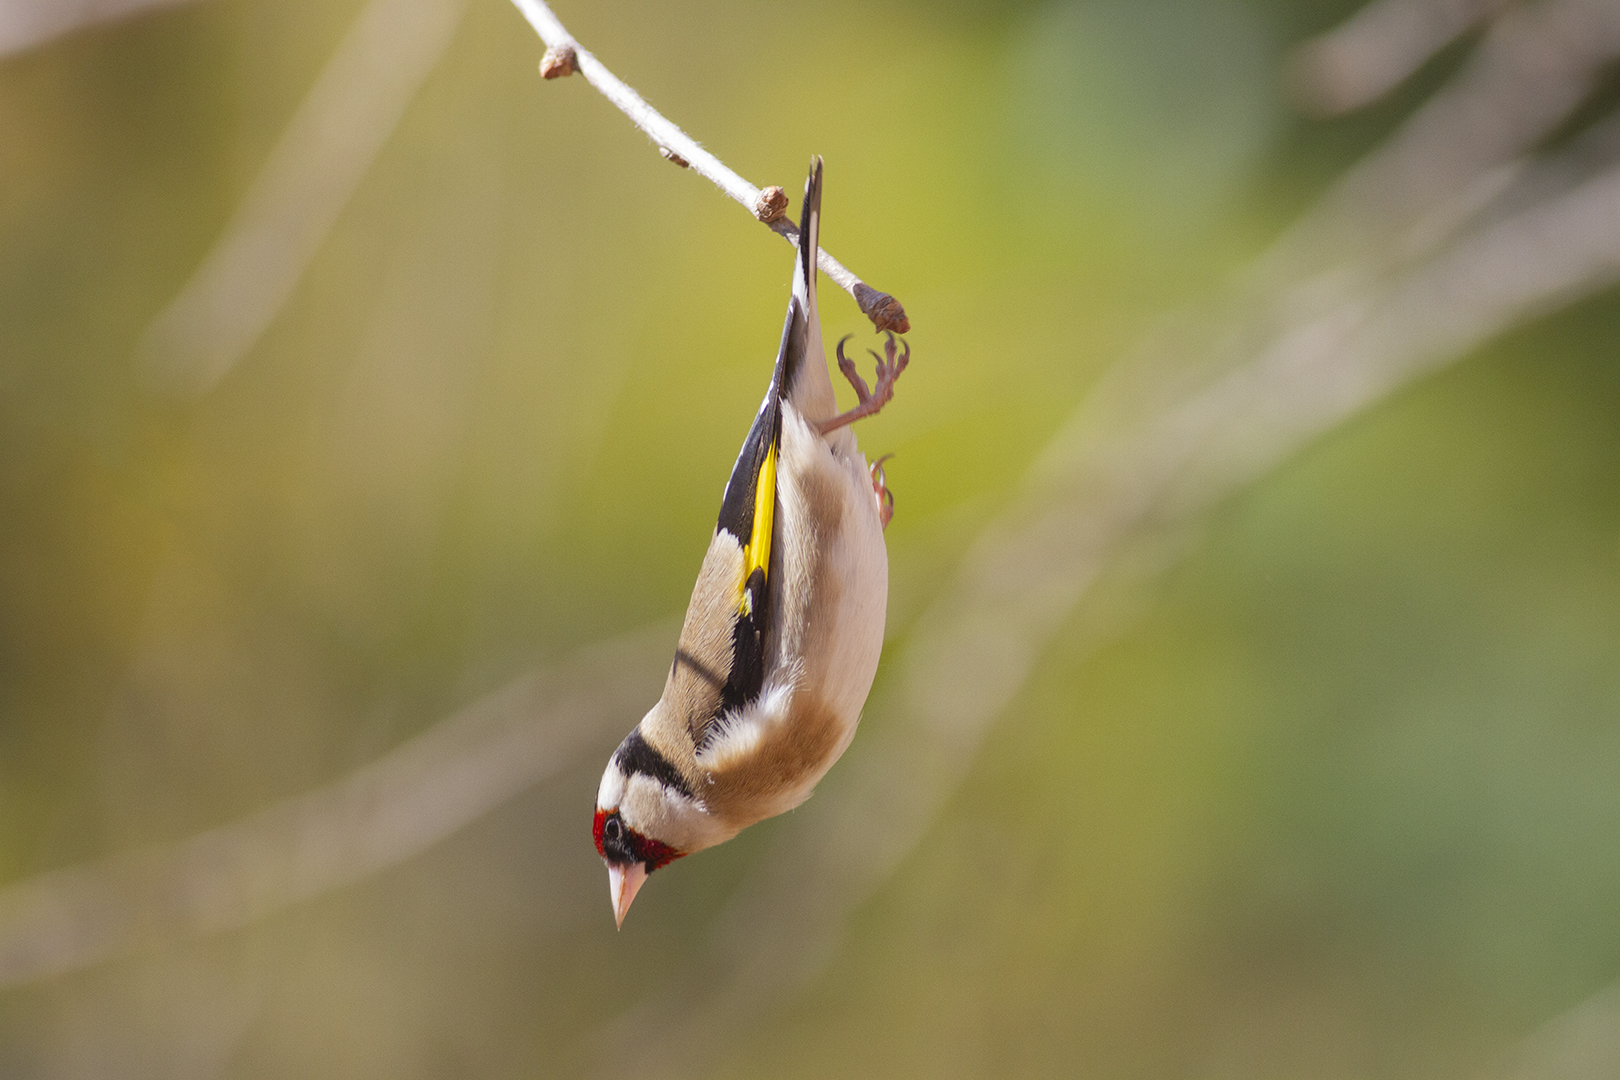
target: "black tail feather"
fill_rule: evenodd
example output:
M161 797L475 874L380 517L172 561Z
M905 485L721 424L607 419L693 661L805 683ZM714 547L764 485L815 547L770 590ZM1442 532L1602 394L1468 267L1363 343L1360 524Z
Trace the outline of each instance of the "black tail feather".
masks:
M805 281L805 294L791 297L769 389L735 465L723 501L718 525L745 543L752 527L754 487L768 447L780 438L780 401L792 384L809 350L809 295L814 291L821 202L822 158L812 157L801 214L796 281Z

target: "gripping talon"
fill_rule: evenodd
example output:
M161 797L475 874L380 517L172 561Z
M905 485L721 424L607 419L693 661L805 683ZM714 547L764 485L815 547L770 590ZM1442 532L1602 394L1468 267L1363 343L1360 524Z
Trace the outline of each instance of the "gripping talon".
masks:
M844 352L844 345L852 335L847 335L838 342L835 350L840 370L856 392L858 403L856 407L819 424L819 432L825 435L856 420L875 414L892 399L896 380L908 365L910 356L909 342L904 342L904 352L898 350L894 333L889 330L882 357L870 349L876 363L877 381L875 387L868 387Z
M871 399L870 389L858 372L855 364L844 355L844 344L854 335L846 335L838 343L835 350L840 370L856 392L859 403L864 404Z

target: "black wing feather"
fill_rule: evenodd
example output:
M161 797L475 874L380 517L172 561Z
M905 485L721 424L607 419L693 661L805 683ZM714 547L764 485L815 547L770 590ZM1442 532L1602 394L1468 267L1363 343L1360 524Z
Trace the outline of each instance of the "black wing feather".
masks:
M809 332L808 315L802 299L796 295L790 298L778 354L767 393L738 457L725 490L716 526L747 546L753 532L757 486L769 452L781 444L781 402L785 388L790 387L808 351ZM765 661L764 634L772 606L767 568L756 568L744 586L748 601L739 609L734 627L732 664L714 717L705 728L703 743L714 730L713 719L757 698L763 686ZM802 211L798 257L800 280L812 282L820 211L821 160L813 160Z

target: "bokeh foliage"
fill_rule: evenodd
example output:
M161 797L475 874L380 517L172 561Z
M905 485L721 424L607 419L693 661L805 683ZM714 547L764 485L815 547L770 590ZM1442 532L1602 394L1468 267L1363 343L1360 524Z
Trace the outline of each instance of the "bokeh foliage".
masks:
M504 1L474 0L453 42L264 340L203 400L177 403L144 383L131 357L144 327L194 271L359 4L214 0L67 39L0 64L0 866L7 880L200 830L344 774L524 669L680 611L779 334L791 251L700 181L667 165L581 80L541 83L534 35ZM1511 334L1330 435L1224 507L1098 652L1079 623L1060 635L924 843L859 914L811 984L709 1058L703 1076L1475 1076L1620 971L1620 433L1619 302L1607 293ZM826 247L908 307L914 360L892 408L859 432L868 453L893 451L891 642L896 644L1092 382L1169 312L1209 298L1456 64L1450 53L1369 114L1327 123L1294 117L1277 87L1286 47L1348 15L1352 3L1215 0L669 5L615 0L558 13L615 70L745 176L794 190L811 151L827 157ZM564 772L417 860L239 931L160 947L0 996L0 1076L424 1077L582 1075L609 1058L601 1027L702 957L714 919L774 839L775 822L658 875L616 935L585 821L612 734ZM853 303L828 291L826 333L865 332Z

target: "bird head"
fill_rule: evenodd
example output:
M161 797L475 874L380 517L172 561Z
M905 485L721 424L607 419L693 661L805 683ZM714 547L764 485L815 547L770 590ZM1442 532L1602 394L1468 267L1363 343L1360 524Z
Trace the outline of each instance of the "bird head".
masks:
M637 892L651 872L682 856L705 847L724 837L684 780L645 743L638 730L633 731L610 760L599 789L593 824L593 838L610 874L610 892L616 921L620 926Z
M596 810L593 825L593 835L597 849L607 866L610 877L610 894L617 925L621 926L628 909L648 874L685 853L660 840L642 833L628 824L621 808L605 809L599 806Z

